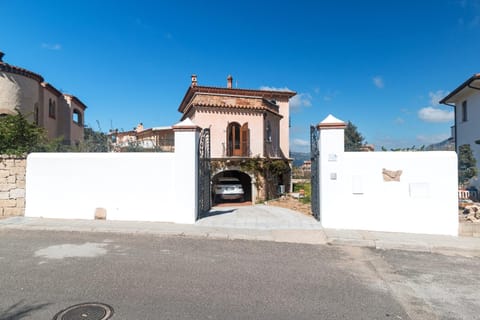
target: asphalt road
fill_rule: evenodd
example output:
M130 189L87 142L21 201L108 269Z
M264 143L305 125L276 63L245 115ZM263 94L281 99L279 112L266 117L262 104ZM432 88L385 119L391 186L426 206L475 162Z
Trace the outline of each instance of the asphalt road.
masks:
M71 232L13 231L0 231L0 320L23 319L51 320L56 313L72 305L87 302L100 302L113 306L114 312L112 319L150 319L154 320L169 319L477 319L480 312L480 259L398 251L378 251L359 248L233 240L213 240L189 238Z

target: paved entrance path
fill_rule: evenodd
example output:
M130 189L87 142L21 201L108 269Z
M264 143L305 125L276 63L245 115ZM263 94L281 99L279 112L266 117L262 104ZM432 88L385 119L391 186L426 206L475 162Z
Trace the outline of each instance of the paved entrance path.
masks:
M214 227L264 230L305 229L309 230L322 229L321 223L317 221L311 216L307 216L289 209L272 206L259 205L251 206L227 207L223 206L219 207L213 207L204 217L197 221L196 225L208 227Z

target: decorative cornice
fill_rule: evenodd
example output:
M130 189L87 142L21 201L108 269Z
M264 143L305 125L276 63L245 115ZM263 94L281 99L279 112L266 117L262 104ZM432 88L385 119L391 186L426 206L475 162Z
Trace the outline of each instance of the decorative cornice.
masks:
M335 117L331 114L329 114L324 120L317 125L317 129L345 129L347 125L346 124L345 122Z
M296 92L290 91L259 90L251 89L226 88L201 86L195 85L197 86L190 86L187 91L178 109L179 112L184 113L186 108L192 99L195 93L201 93L213 95L241 96L255 97L259 98L263 98L268 100L277 99L289 99L297 94Z
M317 129L344 129L348 126L344 123L321 123L317 125Z
M174 132L183 131L190 131L188 132L197 131L201 131L202 128L192 122L190 118L187 118L182 121L176 124L172 127Z
M281 118L283 118L283 116L277 112L269 108L263 106L233 105L214 104L202 103L196 103L192 106L194 107L205 108L212 108L219 109L219 111L222 111L226 113L232 112L235 110L242 110L256 112L261 112L259 113L267 112L271 113Z

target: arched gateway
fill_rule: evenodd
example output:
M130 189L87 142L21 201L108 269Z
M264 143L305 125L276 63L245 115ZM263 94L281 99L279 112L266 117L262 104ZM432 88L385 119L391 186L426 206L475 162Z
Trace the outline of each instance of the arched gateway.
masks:
M254 181L250 175L239 170L225 170L215 174L212 178L212 193L214 205L223 202L251 202L254 197L253 193L255 188L252 188L252 181ZM235 192L234 185L239 183L241 186L241 190L242 194L238 193L233 193L232 195L228 195L229 189L233 189L231 191ZM223 197L221 193L225 189L227 195Z

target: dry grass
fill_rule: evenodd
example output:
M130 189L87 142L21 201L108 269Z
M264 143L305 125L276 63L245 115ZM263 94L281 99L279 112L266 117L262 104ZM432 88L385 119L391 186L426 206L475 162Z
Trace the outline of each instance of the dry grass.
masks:
M289 196L287 196L274 200L270 200L265 204L268 205L275 206L290 209L294 211L296 211L305 215L311 216L312 215L311 211L311 207L310 204L305 204L301 202L297 199L295 199Z

